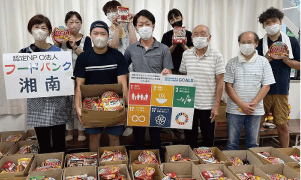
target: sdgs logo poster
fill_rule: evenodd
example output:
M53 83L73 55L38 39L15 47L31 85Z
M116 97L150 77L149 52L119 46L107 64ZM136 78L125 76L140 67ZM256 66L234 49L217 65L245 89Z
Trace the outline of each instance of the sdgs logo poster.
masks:
M191 129L193 120L194 110L195 93L196 89L193 85L193 76L171 75L165 75L150 73L141 73L131 72L130 74L128 111L127 126L161 127L164 128L168 128Z

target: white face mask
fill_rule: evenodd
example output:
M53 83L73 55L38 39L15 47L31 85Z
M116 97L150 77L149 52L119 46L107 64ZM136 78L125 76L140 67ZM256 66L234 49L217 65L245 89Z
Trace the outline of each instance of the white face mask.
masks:
M99 37L93 38L92 39L94 46L98 48L102 48L106 46L107 44L108 38L107 37L103 37L97 36Z
M255 50L255 48L253 44L242 44L238 47L240 48L240 52L244 55L248 56L252 54Z
M193 40L193 44L195 48L200 49L205 48L208 44L207 39L209 38L207 37L194 37Z
M280 25L278 24L273 24L275 25L267 26L266 25L265 29L267 33L267 34L272 35L274 35L280 31Z
M138 32L141 38L141 39L145 40L148 40L152 35L152 27L142 27L138 29Z
M112 22L113 18L113 17L117 16L117 13L115 12L110 12L112 13L107 13L107 19Z
M46 39L49 33L48 31L44 31L40 29L36 29L38 30L32 30L32 35L36 41L42 41Z

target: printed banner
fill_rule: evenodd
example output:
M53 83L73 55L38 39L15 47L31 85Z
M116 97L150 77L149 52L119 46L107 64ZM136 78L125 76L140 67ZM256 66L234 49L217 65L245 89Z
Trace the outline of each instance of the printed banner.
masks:
M72 57L71 52L58 51L56 52L46 52L24 53L17 53L3 54L3 68L6 92L7 99L16 99L29 98L44 97L57 96L74 95L74 83L71 78L73 75Z
M171 75L165 75L149 73L141 73L131 72L129 80L129 100L127 124L131 126L158 127L167 128L192 129L192 125L194 110L195 93L196 89L193 85L193 76Z

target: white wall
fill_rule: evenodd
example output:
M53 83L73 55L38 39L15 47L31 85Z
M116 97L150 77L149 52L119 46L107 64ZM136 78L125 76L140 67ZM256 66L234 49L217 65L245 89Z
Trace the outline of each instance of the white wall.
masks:
M29 129L33 129L32 127L28 127L26 124L26 114L22 114L20 115L0 115L0 132L9 131L27 131Z
M288 101L292 108L291 109L290 118L293 119L300 119L300 80L291 80L290 86L289 95Z

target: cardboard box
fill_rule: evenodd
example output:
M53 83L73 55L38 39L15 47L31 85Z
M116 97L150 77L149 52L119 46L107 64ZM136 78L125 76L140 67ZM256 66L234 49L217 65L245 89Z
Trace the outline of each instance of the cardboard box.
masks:
M158 164L133 164L130 169L130 171L132 179L135 179L134 175L137 170L147 167L151 167L155 169L155 172L153 176L153 180L162 180L164 176ZM173 165L175 165L174 162Z
M26 180L30 180L31 177L40 176L51 177L55 179L56 180L62 180L63 174L63 169L55 169L57 170L47 171L32 172L27 176Z
M36 169L38 167L42 165L42 162L48 159L59 159L61 162L61 169L65 168L64 167L64 152L59 152L57 153L50 153L40 154L36 154L35 157L34 161L32 163L30 173Z
M0 147L1 147L8 150L6 154L4 155L8 155L8 154L13 146L14 146L16 142L0 142Z
M294 154L298 155L300 158L300 149L294 148L276 148L277 150L287 155L288 156L290 156Z
M79 167L69 167L65 168L63 176L63 180L65 180L67 176L73 176L87 174L88 176L92 176L97 178L98 175L97 171L97 167L95 166L83 166Z
M199 160L198 158L192 150L190 146L188 145L172 145L170 146L166 146L165 162L171 162L170 158L175 155L179 153L181 153L182 158L188 158L192 159L191 163L192 162L196 164L199 164ZM180 161L175 161L175 163L178 163Z
M124 123L120 122L125 119L125 109L124 107L119 110L115 111L98 111L90 110L83 108L82 109L82 119L85 124L84 126L85 128L98 127L115 126L119 125L123 125ZM117 93L120 97L123 97L123 93L122 86L121 84L108 84L104 85L82 85L80 86L81 94L83 99L87 97L102 96L103 93L107 91L113 91Z
M32 130L27 130L27 131L22 138L22 141L27 141L27 138L34 137L35 136L36 138L36 134L34 129L30 129ZM37 138L33 139L31 140L37 140Z
M207 180L203 177L202 172L204 171L208 171L219 170L223 171L224 175L229 178L233 180L241 180L237 178L235 174L228 169L224 164L200 164L195 166L199 169L201 178L203 180Z
M300 177L300 173L299 173L290 167L286 166L283 164L270 164L268 165L264 165L256 166L255 168L260 170L264 172L266 174L281 174L285 176L285 177L290 179L297 178L299 179ZM268 178L266 179L270 179L272 178Z
M209 147L209 148L212 152L214 157L218 158L218 159L221 163L219 164L225 164L227 166L231 166L232 164L226 155L221 152L223 151L221 151L216 147ZM198 158L200 162L200 164L206 164L208 163L204 162L196 153L196 155ZM210 163L207 164L211 164L212 163ZM222 161L224 162L221 162Z
M121 174L125 176L125 180L131 180L131 177L128 170L127 165L123 164L117 164L113 165L108 165L109 166L116 166L120 167L120 174ZM100 175L99 177L99 173L98 173L101 168L107 167L107 165L106 166L99 166L98 169L97 173L98 175L98 179L101 180Z
M256 153L262 152L266 152L270 154L270 156L277 157L281 159L286 163L292 162L296 162L295 161L283 153L272 147L258 147L254 148L249 148L249 149L257 158L261 160L263 164L272 164L271 162L263 158Z
M34 144L38 146L39 145L37 140L32 140L28 141L17 141L12 147L9 152L8 155L18 155L20 154L16 154L22 146L30 145ZM33 154L38 154L38 152L37 152Z
M163 173L169 173L174 172L179 179L179 180L184 179L192 179L201 180L200 173L199 169L198 169L194 163L190 162L180 162L178 163L164 163L160 165L160 168Z
M0 142L6 142L6 139L11 135L15 135L22 134L22 137L19 139L21 140L25 133L24 131L7 131L5 132L0 132Z
M97 163L98 159L98 153L96 152L83 152L81 153L71 153L74 155L80 158L81 155L85 156L89 156L92 155L97 154L96 165L97 167L98 165L98 161ZM67 154L65 157L65 167L70 167L68 164L68 163L70 159L70 154Z
M297 163L297 162L294 162L290 163L286 163L285 165L290 167L294 169L295 170L300 173L300 164Z
M31 170L31 165L34 160L34 154L29 154L25 155L20 155L16 156L12 155L8 156L3 156L0 161L0 167L2 172L2 168L1 168L7 161L11 161L12 162L16 165L18 165L18 160L22 158L31 158L31 159L28 165L25 169L24 171L20 172L6 173L0 174L0 179L5 178L23 177L27 176L29 171Z
M224 150L226 151L222 151L228 158L233 157L238 157L243 160L247 159L250 163L250 165L263 165L263 164L254 154L247 150Z
M128 151L130 152L130 166L133 165L134 161L138 160L138 156L142 150L132 150ZM156 156L156 157L160 164L161 164L160 155L160 154L158 149L152 149L148 151L152 151Z
M124 164L128 165L128 156L125 146L108 146L106 147L100 147L98 151L98 154L99 166L111 165L120 164ZM105 150L117 150L121 151L125 153L126 159L122 161L113 161L105 162L101 162L101 157L103 154Z
M16 177L12 178L1 178L1 180L25 180L28 178L26 177Z
M246 173L250 173L254 175L259 176L267 180L268 179L269 179L267 175L264 172L257 168L256 167L255 165L247 165L243 166L229 166L228 168L234 175L235 173L236 178L239 179L241 179L236 175L239 174Z

